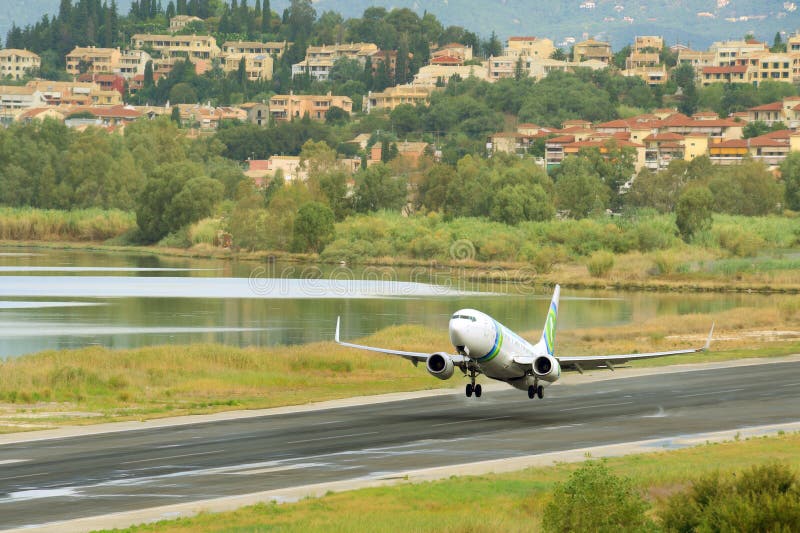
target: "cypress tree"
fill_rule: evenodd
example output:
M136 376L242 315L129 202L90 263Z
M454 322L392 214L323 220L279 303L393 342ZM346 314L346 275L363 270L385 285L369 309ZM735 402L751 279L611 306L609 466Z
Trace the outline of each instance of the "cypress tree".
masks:
M271 8L269 0L263 0L262 9L262 16L261 29L262 33L269 33L271 28L270 26L271 18Z

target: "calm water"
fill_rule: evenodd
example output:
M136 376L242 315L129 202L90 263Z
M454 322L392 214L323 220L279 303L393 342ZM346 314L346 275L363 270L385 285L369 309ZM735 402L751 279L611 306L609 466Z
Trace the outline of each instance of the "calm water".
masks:
M8 357L50 349L70 348L96 344L117 348L168 343L215 342L241 346L303 343L332 338L337 315L342 315L342 337L359 337L392 324L423 323L442 328L443 344L447 344L446 326L453 310L470 306L487 312L516 331L540 329L551 293L531 292L517 285L468 283L446 269L393 269L329 267L167 258L119 253L102 253L6 248L0 250L0 357ZM564 329L637 322L661 315L719 311L739 306L775 306L776 296L729 294L671 294L595 292L563 290L558 327Z

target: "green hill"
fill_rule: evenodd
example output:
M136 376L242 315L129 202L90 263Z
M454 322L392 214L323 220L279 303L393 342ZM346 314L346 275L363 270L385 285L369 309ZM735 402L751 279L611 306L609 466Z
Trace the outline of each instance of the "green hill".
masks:
M527 0L314 0L318 14L328 10L340 12L345 18L359 16L369 6L408 7L419 13L426 11L434 14L446 25L461 25L486 38L494 30L502 40L512 35L533 35L549 37L559 44L570 38L580 40L586 35L610 40L616 49L632 41L635 35L654 34L664 36L668 43L680 42L696 48L705 48L714 40L740 38L748 32L763 40L771 41L776 31L792 33L800 28L800 1L766 0L554 0L538 2ZM22 26L38 21L43 14L56 12L60 0L2 0L5 8L0 15L0 34L5 36L13 21ZM288 0L273 0L272 9L280 13L290 4ZM118 0L119 11L126 14L132 0Z

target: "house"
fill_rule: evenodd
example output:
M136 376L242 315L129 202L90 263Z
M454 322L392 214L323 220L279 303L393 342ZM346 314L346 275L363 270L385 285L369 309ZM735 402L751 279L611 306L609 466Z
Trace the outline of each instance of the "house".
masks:
M394 79L396 73L397 55L397 50L379 50L375 54L371 56L371 67L373 76L377 75L380 65L383 63L390 79Z
M334 64L334 60L325 58L318 58L308 59L308 58L300 62L292 65L292 76L293 78L304 74L310 76L312 80L323 82L327 81Z
M649 135L643 139L645 150L645 166L650 170L656 171L665 169L674 160L680 160L684 159L684 152L685 136L674 133L668 133L658 134Z
M313 120L325 120L327 112L333 107L338 107L348 114L352 113L352 100L345 96L333 96L330 91L325 95L296 95L292 92L288 95L275 95L270 98L269 105L269 110L271 118L277 121L286 121L307 116Z
M555 48L552 40L533 36L511 36L508 40L504 55L515 57L523 56L532 58L549 59L553 55Z
M239 108L243 110L247 113L247 122L263 127L269 125L269 106L265 103L252 102L254 103L247 103L239 105Z
M75 47L66 57L66 69L67 73L75 76L85 73L114 73L119 71L121 58L122 54L119 48L99 48L92 46L87 47Z
M2 49L0 52L0 78L11 78L17 80L21 79L40 69L41 65L41 61L40 56L27 50L15 49Z
M169 31L172 33L176 33L184 29L188 25L194 22L203 22L203 19L195 16L185 15L177 15L169 19Z
M748 116L748 122L752 122L759 121L771 126L775 123L784 121L783 102L779 101L754 107L747 110Z
M473 51L471 46L460 44L462 43L451 43L440 46L431 52L431 58L434 59L441 56L455 57L460 58L462 62L471 60L473 57Z
M404 104L418 105L427 103L431 93L434 89L431 87L407 85L397 85L399 86L387 88L384 92L374 92L370 91L363 99L362 109L367 113L381 109L390 111L399 105Z
M411 85L415 87L444 87L454 75L461 79L474 78L481 80L488 80L488 72L486 68L480 65L452 66L429 65L421 67L417 74L415 75Z
M122 104L122 95L116 90L104 90L95 82L62 82L46 80L35 80L28 82L27 86L42 95L47 105L105 105L110 106Z
M119 92L121 96L124 96L126 87L126 81L122 76L115 74L96 74L86 73L78 76L77 81L82 82L88 82L95 83L100 86L103 91L115 91Z
M590 60L596 60L606 64L610 64L613 56L610 43L590 39L574 44L573 53L574 60L580 62Z
M43 121L47 119L54 120L61 122L65 122L66 115L64 111L53 107L35 107L20 112L14 117L14 121L25 124L29 124L35 121Z
M663 37L657 36L635 36L632 51L636 53L647 53L652 52L659 53L664 47L664 41Z

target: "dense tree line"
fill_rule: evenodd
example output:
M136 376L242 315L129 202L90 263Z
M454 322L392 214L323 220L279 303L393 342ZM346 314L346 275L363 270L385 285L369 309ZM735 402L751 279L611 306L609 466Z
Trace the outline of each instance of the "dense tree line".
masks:
M188 140L168 118L152 121L140 121L127 126L124 136L110 134L98 127L78 132L52 120L0 129L0 205L66 209L97 207L136 211L142 234L136 237L150 243L188 223L211 214L215 206L226 197L233 197L243 174L236 164L220 155L225 147L214 139Z

